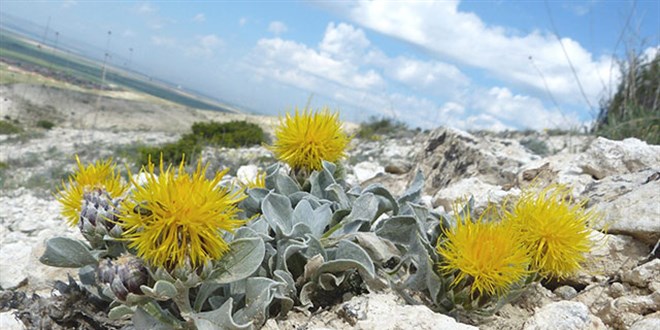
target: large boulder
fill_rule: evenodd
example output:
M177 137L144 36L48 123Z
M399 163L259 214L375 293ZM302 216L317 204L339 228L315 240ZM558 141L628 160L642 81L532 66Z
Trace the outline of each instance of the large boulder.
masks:
M596 224L596 229L605 229L612 234L622 234L632 236L639 240L648 244L655 244L660 238L660 166L654 169L649 169L633 173L609 176L601 180L593 182L585 190L584 195L589 201L589 207L603 216L605 221Z
M521 166L540 157L531 154L515 140L497 138L488 136L478 137L462 131L450 128L440 128L431 132L428 138L422 145L422 149L418 151L414 162L418 169L422 170L426 177L425 194L433 195L439 190L465 178L478 177L482 182L493 185L510 186L515 183L516 176Z

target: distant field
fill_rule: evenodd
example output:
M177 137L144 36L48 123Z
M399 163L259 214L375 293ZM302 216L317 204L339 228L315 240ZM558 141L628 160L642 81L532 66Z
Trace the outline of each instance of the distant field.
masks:
M39 67L46 72L57 73L55 78L68 77L75 80L98 88L102 83L101 77L102 73L102 68L100 64L69 54L56 53L47 48L43 49L23 41L3 31L0 31L0 57L12 61L18 62L26 66ZM111 69L106 71L106 85L111 84L127 89L145 93L187 107L220 111L225 112L235 112L219 105L210 103L179 92L171 88L156 84L150 81L126 75Z

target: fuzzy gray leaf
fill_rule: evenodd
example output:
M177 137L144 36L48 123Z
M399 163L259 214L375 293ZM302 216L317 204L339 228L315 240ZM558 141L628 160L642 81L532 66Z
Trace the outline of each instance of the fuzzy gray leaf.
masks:
M273 177L273 183L275 192L287 196L293 193L297 192L301 190L300 186L289 176L278 172Z
M368 222L375 220L378 212L379 201L373 194L369 193L365 193L356 200L353 203L351 212L341 221L345 222L349 222L357 220L364 220Z
M337 288L344 281L345 277L345 273L341 273L336 275L329 273L323 273L319 275L318 284L320 288L326 291L331 291Z
M327 194L325 195L331 200L338 203L340 209L345 209L350 208L350 200L341 185L334 183L327 187L326 190Z
M375 231L378 236L389 240L396 244L400 244L405 246L410 245L413 241L417 239L417 233L419 232L417 220L413 217L409 216L397 216L395 217L389 218L379 223Z
M79 241L63 237L57 237L51 238L46 242L46 249L44 253L40 258L40 262L48 266L74 268L79 268L84 266L98 263L98 260L90 253L89 249L86 245Z
M336 183L333 175L336 168L334 164L324 161L323 164L323 169L319 171L315 171L310 175L309 180L311 186L310 193L315 196L324 199L326 198L326 188L335 183Z
M348 240L341 240L338 244L336 253L335 257L338 259L350 259L362 264L363 268L368 272L369 278L375 277L375 271L374 267L373 262L367 252L363 248L356 244ZM363 273L363 277L365 277Z
M263 200L262 204L263 216L272 228L277 231L284 232L290 232L293 227L291 221L293 210L289 199L285 196L275 193L271 193Z
M418 170L416 173L414 178L411 184L401 196L398 200L399 205L403 205L406 202L416 202L420 197L424 182L424 176L421 170Z
M333 216L332 211L329 204L325 204L315 209L314 209L312 217L308 221L308 225L311 231L314 236L319 237L325 232L331 221Z
M377 216L385 212L393 211L394 215L398 214L399 210L399 205L397 201L386 188L379 184L373 184L364 189L363 194L368 192L374 194L379 200L379 211Z
M252 238L244 238L232 241L229 245L230 251L226 254L216 263L214 271L210 274L208 279L216 283L221 284L229 283L246 278L254 273L259 267L264 259L265 251L265 245L262 239L257 236Z
M401 257L400 253L396 247L388 240L381 239L374 232L359 232L354 236L357 242L370 256L375 263L382 264L394 260L398 263Z
M192 314L193 321L198 330L215 330L219 329L234 330L241 330L254 329L252 321L245 324L237 324L232 317L232 311L233 299L229 298L220 308L211 311Z
M137 329L143 329L166 330L173 330L174 328L172 325L162 322L153 316L148 313L141 307L137 307L134 314L132 319L134 327Z
M131 307L124 305L119 305L111 309L108 313L108 318L112 320L117 320L127 315L130 315L134 313L133 309Z
M260 277L247 278L245 301L245 308L238 310L234 315L234 319L238 322L244 323L250 321L258 325L264 324L268 317L268 309L274 297L275 288L284 284L278 282L268 278Z
M159 280L154 284L153 288L145 285L141 285L140 288L145 295L151 296L159 300L163 299L171 299L177 295L177 288L171 283L167 281Z

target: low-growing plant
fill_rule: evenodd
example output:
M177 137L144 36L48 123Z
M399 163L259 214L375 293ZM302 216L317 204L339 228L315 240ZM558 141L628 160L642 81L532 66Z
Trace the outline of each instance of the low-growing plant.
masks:
M520 144L537 155L544 156L549 155L550 151L546 142L536 137L532 136L530 137L526 137L521 140Z
M380 118L372 116L365 122L361 123L355 137L363 139L372 140L374 141L382 139L383 136L390 135L409 130L406 124L391 118L386 118L384 117Z
M48 130L52 129L55 125L52 121L46 120L38 120L35 126Z
M615 94L609 99L602 102L600 112L593 130L595 134L612 139L622 139L634 136L651 144L660 144L660 53L656 53L654 58L647 58L633 51L629 53L626 61L620 64L622 79Z
M579 268L590 246L585 235L594 216L566 199L566 189L556 185L538 194L525 192L519 202L508 204L498 211L494 206L474 221L469 203L450 214L436 213L420 203L424 179L420 171L402 195L395 197L384 186L376 184L364 188L347 186L339 159L346 144L334 151L316 145L320 137L331 139L339 133L336 114L304 112L283 120L277 138L272 148L289 169L275 162L253 183L238 187L223 183L224 170L206 178L208 167L199 160L191 172L185 169L185 158L176 166L151 162L125 184L109 160L85 166L81 164L58 194L66 221L80 229L87 242L60 237L49 239L41 261L47 265L78 268L81 284L109 307L109 318L120 318L131 315L135 328L192 329L255 329L263 325L269 317L283 316L293 309L313 311L340 302L347 292L354 295L390 287L411 303L424 303L433 309L453 316L463 313L491 313L523 291L529 283L542 277L561 277ZM306 130L293 123L333 128L311 134L297 134ZM305 157L286 157L295 149ZM562 226L547 225L556 219ZM337 156L334 163L324 159Z
M203 142L221 147L225 147L234 148L255 145L259 145L266 142L265 135L261 127L255 124L244 121L231 121L226 123L210 122L197 122L192 125L192 134L202 139Z
M198 156L202 150L202 146L197 136L190 134L186 134L177 141L158 146L144 146L138 147L138 158L135 162L142 167L149 164L150 160L162 158L163 161L168 164L178 164L185 159L190 163L192 161L198 158Z
M23 131L20 127L13 123L8 120L0 120L0 135L4 135L15 134L19 133Z
M136 162L139 166L147 165L150 159L159 159L162 154L162 159L168 164L178 164L184 159L189 163L193 162L198 159L200 153L205 146L223 147L234 148L260 144L265 142L265 134L260 126L244 121L234 121L225 123L209 122L205 123L201 122L194 123L192 126L192 133L184 134L178 141L169 143L159 146L139 146L137 152L138 154Z

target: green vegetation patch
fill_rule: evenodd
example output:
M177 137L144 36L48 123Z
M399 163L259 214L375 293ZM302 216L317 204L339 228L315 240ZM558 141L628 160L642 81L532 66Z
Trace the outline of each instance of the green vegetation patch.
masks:
M371 116L366 122L361 123L356 135L358 138L376 141L382 139L382 136L387 135L392 135L409 130L406 124L397 120L390 118Z
M22 128L13 123L9 121L5 120L0 120L0 135L4 135L15 134L22 132Z
M164 163L173 164L178 164L183 160L185 155L186 162L194 161L205 146L235 148L261 144L266 142L266 136L263 130L258 125L242 121L232 121L227 123L207 122L197 122L192 125L192 133L183 135L178 141L160 146L143 146L138 148L137 165L147 165L150 158L156 164L162 155Z
M627 62L621 65L623 78L618 87L617 93L609 100L603 103L600 111L598 120L594 130L595 134L611 139L617 140L631 137L635 137L655 145L660 144L660 93L660 55L656 55L652 60L646 60L640 55L630 57Z

